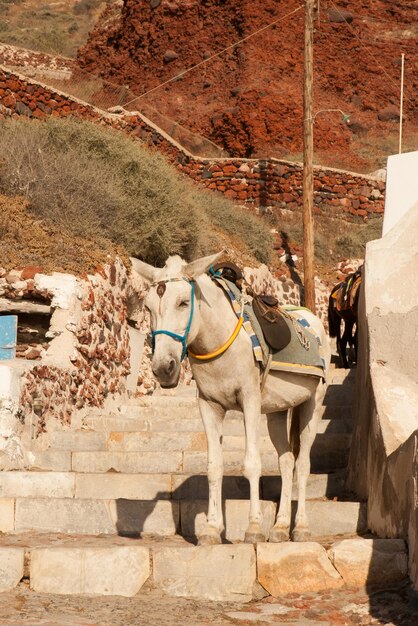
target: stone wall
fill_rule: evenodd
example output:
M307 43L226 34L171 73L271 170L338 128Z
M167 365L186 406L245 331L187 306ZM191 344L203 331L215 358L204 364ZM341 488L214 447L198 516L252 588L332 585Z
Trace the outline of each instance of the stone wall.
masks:
M349 487L368 501L368 527L380 537L402 537L408 539L410 552L410 577L418 589L418 516L417 497L418 465L417 461L418 431L418 396L417 385L418 355L416 347L418 332L418 308L417 304L418 280L417 272L418 246L416 234L418 230L418 203L382 239L370 242L367 246L359 316L359 349L355 400L354 427L349 468Z
M74 59L58 56L54 56L49 54L0 43L0 63L5 65L12 70L19 71L32 78L38 78L42 80L53 79L69 79L76 66Z
M0 450L7 448L8 436L19 437L29 446L32 439L47 431L69 426L76 427L80 422L83 410L95 408L110 408L126 395L131 367L131 349L135 342L133 331L128 325L127 300L129 287L126 267L117 259L112 265L99 269L95 276L85 276L82 280L67 274L54 273L50 276L37 273L27 280L22 279L29 268L22 269L20 279L9 284L7 280L16 277L17 271L4 276L3 295L25 304L27 300L49 302L52 313L48 335L51 340L48 346L32 357L1 362L1 374L3 381L10 380L9 384L0 385ZM10 411L15 413L14 427L9 434L1 428L5 422L10 431ZM10 285L15 285L14 294Z
M0 116L25 116L32 118L42 119L48 116L59 117L74 115L119 129L165 155L177 169L207 189L218 191L241 205L252 206L263 209L276 207L297 210L302 204L302 164L270 159L260 160L223 158L219 159L206 159L193 156L164 132L138 112L129 113L121 108L119 113L106 113L86 103L20 75L0 66ZM348 220L362 220L380 216L383 212L385 183L372 177L335 169L315 167L314 172L314 192L315 212L333 216L342 215Z

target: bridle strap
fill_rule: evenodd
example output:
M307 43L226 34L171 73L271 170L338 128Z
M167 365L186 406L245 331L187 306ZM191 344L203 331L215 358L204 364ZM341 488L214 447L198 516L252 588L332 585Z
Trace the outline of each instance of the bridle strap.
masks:
M194 312L195 288L194 280L191 280L187 278L175 278L154 283L150 286L155 286L163 282L176 282L182 280L184 280L191 285L191 308L187 326L183 335L178 334L167 330L161 330L151 331L152 352L154 352L155 346L155 337L162 334L166 335L179 342L182 344L182 350L181 361L183 361L187 353L191 357L200 361L207 361L215 358L223 354L235 340L239 333L244 321L244 315L243 306L236 326L233 332L227 341L220 347L216 350L210 353L202 355L193 353L187 346L187 339L191 328ZM216 276L216 274L211 267L212 271L212 277Z
M155 343L155 336L163 334L168 336L181 343L182 345L182 352L181 361L183 361L187 353L187 340L190 330L193 318L194 312L194 301L195 291L194 280L182 279L172 279L163 282L173 282L179 280L185 280L190 283L191 287L191 308L188 322L187 326L183 335L178 334L167 330L163 330L151 331L152 351L154 353ZM155 286L154 282L152 286Z

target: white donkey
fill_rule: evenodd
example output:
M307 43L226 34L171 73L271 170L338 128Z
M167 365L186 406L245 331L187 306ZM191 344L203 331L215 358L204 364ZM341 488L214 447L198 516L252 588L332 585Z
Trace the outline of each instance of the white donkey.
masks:
M222 423L227 410L243 411L246 436L244 475L250 483L250 503L249 524L244 541L252 543L266 540L261 528L262 516L259 498L259 483L261 468L258 433L261 413L267 413L269 433L278 454L282 485L279 509L275 523L270 532L269 540L275 542L289 540L292 484L295 464L298 484L298 504L292 540L305 541L310 537L305 505L307 480L310 472L310 450L316 434L320 407L325 391L325 384L321 378L310 375L274 371L270 372L261 391L261 373L253 355L251 340L235 314L225 293L206 273L221 255L217 254L187 263L178 256L169 257L164 268L155 268L136 259L131 259L134 270L152 284L144 302L151 315L151 333L154 346L152 369L161 386L167 388L175 387L178 383L181 362L187 350L199 394L198 402L208 441L208 464L209 502L206 527L199 539L199 545L220 544L223 529L222 500L223 459L222 452ZM325 347L328 368L330 357L328 340L321 321L307 310L306 317ZM288 410L297 407L298 421L293 410L293 425L298 424L295 442L286 420Z

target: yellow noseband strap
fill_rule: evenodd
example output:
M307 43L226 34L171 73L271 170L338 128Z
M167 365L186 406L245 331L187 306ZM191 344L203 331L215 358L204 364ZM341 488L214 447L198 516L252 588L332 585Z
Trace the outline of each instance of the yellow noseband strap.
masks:
M240 330L244 320L242 314L239 319L236 327L234 331L226 343L215 351L214 352L203 355L194 354L189 348L188 351L188 356L198 360L203 361L209 360L221 355L229 348L236 338Z

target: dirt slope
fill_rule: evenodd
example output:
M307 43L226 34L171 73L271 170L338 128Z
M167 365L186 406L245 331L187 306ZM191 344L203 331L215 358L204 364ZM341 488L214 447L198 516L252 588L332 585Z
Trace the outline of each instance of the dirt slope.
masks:
M30 211L27 200L19 196L11 197L0 194L0 247L1 251L0 268L4 271L23 267L27 265L41 267L43 272L60 271L81 274L88 272L94 272L97 267L105 265L109 260L118 254L123 256L123 251L105 239L95 240L80 237L76 238L69 232L52 224L35 217Z
M362 171L370 171L384 164L386 155L397 151L399 89L401 52L406 52L404 149L417 149L418 118L417 114L418 75L417 71L418 47L417 5L409 0L339 0L338 7L330 0L322 0L316 22L314 39L315 61L315 97L314 110L339 109L350 115L350 123L343 122L341 112L323 112L315 117L315 149L317 162ZM172 83L155 91L131 105L141 110L141 102L153 105L166 115L213 140L235 156L275 156L283 158L300 158L302 149L303 10L299 11L241 45L211 60ZM303 5L297 0L124 0L123 5L111 2L90 36L89 41L78 53L78 63L92 73L99 73L111 81L129 85L134 93L141 94L207 58L224 48Z

